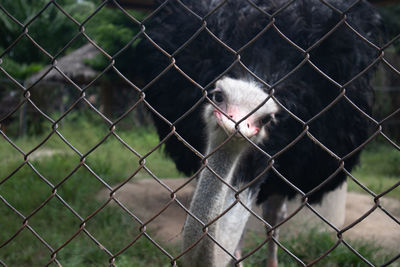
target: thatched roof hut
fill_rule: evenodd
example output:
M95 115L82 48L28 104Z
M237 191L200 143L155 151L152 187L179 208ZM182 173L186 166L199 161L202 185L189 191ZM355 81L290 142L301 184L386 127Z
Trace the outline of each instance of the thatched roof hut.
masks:
M57 60L57 67L62 70L64 74L72 80L77 83L84 84L89 82L99 73L85 63L85 60L93 58L100 53L92 44L88 43L80 48L63 57L62 57ZM41 80L47 82L56 82L67 83L67 81L51 64L39 72L35 74L27 79L26 84L33 84L39 79L51 68L51 71Z
M30 99L43 111L49 113L56 111L62 114L65 110L65 108L70 106L73 101L77 99L76 90L67 90L70 83L69 79L82 88L83 87L93 81L99 72L95 70L84 62L94 58L101 52L96 47L89 43L66 55L57 59L56 64L47 66L37 73L25 80L25 84L26 88L32 89ZM20 134L25 134L28 122L33 125L40 125L39 121L44 118L37 116L37 109L28 104L25 109L21 109L19 116L20 126ZM56 65L68 79L66 79L55 67ZM96 83L96 86L102 87L100 83ZM35 88L29 88L33 83Z

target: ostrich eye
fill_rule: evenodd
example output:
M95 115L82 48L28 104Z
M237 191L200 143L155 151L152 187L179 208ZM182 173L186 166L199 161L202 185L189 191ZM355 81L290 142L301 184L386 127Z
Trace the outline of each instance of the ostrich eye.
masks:
M214 92L212 98L215 103L219 103L223 102L224 99L223 96L221 92L217 91L218 92Z
M266 115L268 116L263 117L260 121L262 125L266 125L267 124L272 120L272 116L270 115Z

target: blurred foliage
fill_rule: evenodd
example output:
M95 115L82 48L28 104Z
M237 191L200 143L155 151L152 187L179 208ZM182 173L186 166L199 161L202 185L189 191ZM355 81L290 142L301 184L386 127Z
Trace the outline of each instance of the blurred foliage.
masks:
M34 72L46 65L51 63L51 59L37 47L31 41L24 33L24 25L28 27L28 35L52 56L62 56L80 47L88 42L83 35L79 34L79 23L83 23L87 35L103 49L111 55L113 55L127 44L138 31L137 25L120 10L104 7L86 22L86 20L96 9L102 1L88 1L62 0L56 1L77 23L65 15L53 4L46 0L15 0L2 3L2 7L12 16L23 25L11 19L4 11L0 10L0 55L3 60L3 67L16 79L26 79ZM108 63L105 57L93 60L93 66L100 69L105 67ZM129 12L135 17L139 19L144 16L141 12ZM122 65L126 65L126 57L121 57ZM73 42L69 43L73 38Z
M385 142L383 138L378 138L368 145L361 154L360 160L360 164L352 171L352 175L364 185L377 194L380 194L391 187L399 181L400 173L400 152L390 144ZM353 182L349 178L349 191L355 191L366 193L361 187ZM400 199L400 188L398 187L384 196Z
M393 39L396 36L400 33L400 4L394 4L392 5L388 5L379 7L378 9L382 17L384 24L389 40ZM394 44L397 53L399 53L400 51L400 41L398 40Z
M30 76L39 71L43 68L43 64L37 63L33 63L29 64L25 63L18 63L15 61L9 58L7 58L2 65L7 71L8 73L12 74L12 76L18 79L22 79Z
M121 11L122 10L117 9L103 8L85 24L87 34L104 50L110 55L113 56L121 51L114 65L122 72L128 73L131 66L131 61L130 59L134 53L133 49L140 39L136 36L139 30L138 24ZM97 57L86 62L94 68L100 70L104 69L111 61L102 55L98 55ZM127 11L130 15L139 21L144 17L145 13L137 11Z
M39 16L35 18L47 3L47 0L35 0L30 1L22 0L6 1L2 5L19 23L13 20L3 12L0 12L0 36L2 36L0 43L1 53L8 49L3 59L5 68L14 78L20 79L24 79L33 73L29 71L23 71L19 70L17 65L20 64L22 68L29 70L32 64L34 69L40 65L44 65L50 63L50 58L44 53L34 46L27 36L23 35L24 31L23 25L28 25L28 34L43 48L53 55L57 53L67 44L78 29L78 27L53 5L49 5ZM59 1L61 5L66 7L66 11L71 6L80 6L84 4L69 0ZM23 37L15 42L21 35Z

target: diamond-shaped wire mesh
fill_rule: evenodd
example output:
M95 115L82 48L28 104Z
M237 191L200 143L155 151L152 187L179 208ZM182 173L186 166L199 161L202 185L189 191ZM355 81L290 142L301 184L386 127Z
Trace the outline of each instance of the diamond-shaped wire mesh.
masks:
M378 139L389 144L395 153L400 153L400 142L386 132L386 123L399 117L400 107L395 94L390 94L393 108L378 118L367 109L370 104L358 99L354 88L367 86L372 72L377 69L387 71L400 80L399 65L387 55L400 43L400 32L387 41L384 36L369 36L355 21L370 20L368 34L379 34L373 22L377 17L363 18L369 13L357 12L367 5L365 1L357 0L344 4L340 1L314 0L305 5L305 0L272 1L268 5L261 1L210 1L208 10L199 9L200 1L162 1L143 16L137 16L117 0L99 2L89 16L77 19L62 1L54 0L36 8L31 17L18 17L16 10L9 10L6 3L0 2L2 25L12 25L14 36L0 52L0 97L2 148L12 151L9 160L0 161L6 171L0 172L1 228L8 227L0 237L0 264L4 266L24 266L59 265L84 266L100 262L114 266L141 266L142 262L153 265L171 264L175 266L204 240L208 240L229 257L234 265L245 264L267 244L274 244L296 264L309 266L326 259L341 246L347 249L364 264L369 266L397 264L400 254L398 248L381 263L375 263L356 247L345 235L378 209L395 227L400 228L399 214L386 207L386 195L399 189L399 176L377 193L369 189L351 170L361 150ZM218 107L210 94L217 81L233 73L239 76L244 73L265 90L266 98L253 107L252 111L235 123L235 130L209 152L204 147L207 137L203 124L198 122L197 136L187 135L188 127L199 119L205 105L212 105L225 116L230 116ZM311 259L298 255L272 233L293 220L297 213L307 209L338 237L322 253ZM373 200L368 210L344 227L336 226L310 202L321 199L325 187L336 188L338 175L345 176ZM267 229L267 233L239 257L208 230L239 206L247 211L252 219ZM212 221L201 221L190 209L186 191L201 173L208 173L235 197ZM279 132L274 135L289 136L271 149L266 145L244 135L238 125L257 112L264 104L274 102L284 114L276 120L288 120L286 130L294 133ZM210 163L215 155L234 142L239 134L255 154L251 159L260 164L240 186L227 181L228 175ZM171 248L149 229L175 207L199 224L202 233L188 246ZM300 196L300 204L279 221L269 222L245 201L244 192L260 188L263 194L285 193ZM283 158L292 157L294 166L306 153L316 153L331 164L317 183L305 187L280 166ZM106 10L128 20L133 31L125 34L125 39L111 50L85 30L109 14ZM349 151L340 149L340 145L321 136L320 127L335 131L336 125L321 125L320 121L329 122L328 114L343 117L355 117L361 121L342 120L350 124L339 141L353 142L355 132L350 128L370 127L371 131ZM144 149L133 146L122 130L132 116L141 120L138 125L147 124L147 116L153 117L161 140ZM8 64L17 51L23 51L20 46L50 64L23 82L12 75ZM164 148L175 161L180 171L191 174L187 180L177 183L167 181L152 170L154 154ZM313 98L306 96L302 101L315 101L318 111L306 116L295 112L302 102L290 102L301 94L298 88L315 80L336 91L321 103L320 99L325 92L314 92ZM67 37L57 49L49 48L52 40L42 40L40 18L51 16L55 24L62 19L75 28L76 32L64 32ZM330 62L319 60L322 54L332 54L328 58L334 61L336 51L319 51L320 47L330 48L329 42L339 42L331 47L355 50L347 53L352 56L343 77L328 67ZM276 62L264 62L264 68L275 69L287 65L279 77L264 77L254 62L263 57L259 42L270 43L276 40L280 45L273 44ZM143 175L149 177L166 196L159 199L151 192L143 191L144 197L125 198L122 193ZM101 126L101 133L87 125L77 122L75 131L93 131L93 138L82 141L85 146L70 137L72 133L63 128L64 122L83 115ZM314 32L291 15L304 13L311 26L321 27L312 15L318 7L336 18L324 34ZM44 166L39 162L49 159L42 154L57 155L58 151L52 147L55 139L63 143L62 157L51 160L54 164L68 156L74 163L63 162L57 170ZM112 153L124 153L127 159L118 167L127 171L108 175L106 162L114 156L104 148L112 146ZM19 134L28 134L33 125L43 125L41 136L27 145L8 125L17 125ZM346 46L344 34L353 36L355 43L370 53L368 60L357 54L358 48ZM172 92L155 92L153 88L162 88L167 83L167 88L177 85L183 94L171 96ZM157 201L157 208L142 216L139 210L149 200ZM39 251L36 258L16 258L18 245L22 251ZM268 175L283 189L261 187ZM236 28L227 33L248 37L243 39L223 35L230 22ZM177 17L188 24L175 28L168 28ZM284 25L297 22L298 33L288 32ZM80 184L95 188L102 188L101 198ZM206 67L216 68L211 75L195 72ZM92 59L102 62L97 70L87 66ZM113 28L103 28L105 40L113 36ZM299 78L305 70L312 74L306 82ZM227 13L231 6L240 7L241 13ZM310 152L295 150L306 142ZM114 235L125 237L121 242L110 242ZM293 89L288 96L281 93L284 86ZM313 169L315 162L307 162L303 169ZM307 248L306 240L298 239L298 245ZM178 155L168 151L175 146L179 147ZM130 57L132 61L126 66L120 63ZM57 236L43 231L43 227L51 229ZM137 208L130 208L129 201L136 201ZM148 182L138 181L142 188L149 186ZM66 260L72 255L79 260L73 262ZM111 227L106 223L111 217L115 222ZM19 205L22 198L30 208ZM185 102L184 93L193 95ZM167 101L172 98L179 99L173 104ZM18 164L8 163L19 157ZM120 106L118 111L113 110L112 105ZM256 19L246 15L257 13ZM299 44L299 35L306 41ZM264 36L274 36L270 42ZM24 246L26 239L34 241ZM130 50L139 44L139 50ZM254 24L254 29L244 28ZM77 204L77 199L87 204ZM76 50L76 43L83 44Z

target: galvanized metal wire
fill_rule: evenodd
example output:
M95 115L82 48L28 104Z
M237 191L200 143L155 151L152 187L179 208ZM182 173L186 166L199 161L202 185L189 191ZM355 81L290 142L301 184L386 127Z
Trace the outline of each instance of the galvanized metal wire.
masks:
M192 15L202 23L196 32L174 52L168 53L147 34L145 23L150 20L168 4L168 0L151 12L141 21L131 15L115 0L104 0L89 17L82 22L78 22L55 0L51 0L33 17L26 23L22 23L0 4L0 11L19 26L20 35L0 54L0 72L21 91L22 98L16 105L8 107L8 112L0 121L0 125L18 112L22 106L28 104L45 120L51 124L51 130L44 139L27 152L21 148L1 129L0 134L5 141L22 155L23 160L19 166L5 177L0 177L0 186L13 177L18 170L27 165L48 187L49 194L45 200L28 215L24 215L0 194L1 205L4 205L21 218L22 224L16 232L0 243L0 249L13 241L25 228L48 249L49 257L47 265L57 264L61 267L62 263L56 255L81 233L85 235L109 257L109 266L115 266L115 259L131 247L141 238L145 238L170 260L171 266L176 266L178 260L204 238L210 238L238 264L253 254L268 242L274 242L298 264L304 266L312 265L323 259L340 244L344 245L367 265L374 266L371 262L354 249L342 235L367 218L375 209L380 209L396 224L400 226L400 220L383 207L380 200L390 192L399 188L400 181L379 194L372 192L347 170L344 161L349 157L366 146L375 138L379 136L389 142L394 149L400 151L398 143L390 139L383 130L382 126L386 121L400 112L400 106L380 121L373 118L354 103L346 94L346 87L378 64L383 64L400 76L400 70L389 62L385 56L385 50L400 39L400 34L382 46L372 43L347 22L347 14L360 0L356 1L345 10L339 10L324 0L319 1L340 15L341 20L319 40L306 49L301 48L282 32L275 23L275 18L296 0L292 0L272 14L266 12L250 0L245 0L248 4L262 12L269 22L260 33L236 51L216 36L207 26L207 18L226 4L227 0L222 1L204 16L197 14L181 1L177 1L187 13ZM240 65L257 80L269 89L269 98L273 99L281 108L302 125L303 130L296 138L277 153L270 155L248 140L254 147L269 159L268 164L263 172L248 184L238 190L228 183L207 164L207 159L234 136L233 135L208 155L204 155L198 151L180 135L176 124L189 115L205 101L211 101L207 95L207 91L216 81L227 73L234 65ZM269 233L262 243L242 258L237 258L228 251L212 236L208 232L208 227L236 205L242 205L261 223L265 225L270 233L291 219L302 209L309 209L337 234L337 242L319 257L310 262L304 262ZM346 27L372 48L376 50L377 56L371 64L350 80L343 84L336 81L316 65L310 57L311 51L335 32L339 26ZM366 118L374 125L374 133L362 144L347 155L339 156L329 149L309 131L311 123L340 101L345 101ZM343 228L338 228L331 223L308 203L308 197L342 171L374 199L374 205L354 222ZM275 97L274 89L304 65L308 65L338 88L341 92L317 114L305 121L294 114ZM318 186L309 192L303 192L293 184L274 165L276 158L290 149L303 137L309 138L338 162L338 168ZM292 71L273 84L269 84L252 72L241 59L240 53L249 48L266 30L273 30L284 40L302 54L303 59ZM292 214L288 214L284 221L272 226L251 209L247 208L240 198L240 193L258 181L268 171L273 172L302 197L301 204ZM236 201L211 222L205 223L195 217L177 196L181 189L195 179L203 169L207 169L235 193ZM200 33L206 33L216 42L235 57L233 64L206 86L201 85L178 66L175 59ZM170 69L174 69L202 92L202 98L191 108L174 121L169 121L146 100L146 90L167 73ZM152 172L146 164L147 158L174 135L203 161L201 168L181 186L176 189L171 188ZM189 247L182 250L177 256L169 252L148 233L147 226L174 203L178 205L203 226L203 236ZM128 44L113 55L107 54L85 31L86 24L107 5L112 5L123 13L139 28L139 32L130 40ZM126 77L116 66L117 57L139 38L146 39L158 50L169 59L169 65L150 82L141 88ZM140 104L145 105L148 110L156 115L170 127L170 133L154 147L145 154L141 154L128 144L116 131L120 122ZM114 187L93 170L86 160L90 154L103 144L110 136L114 137L138 159L139 166L125 181ZM170 202L159 204L159 209L148 221L143 221L116 197L115 193L131 181L140 171L144 171L170 193ZM114 121L105 115L89 101L86 93L89 88L108 71L113 72L139 94L138 100L123 114ZM134 221L141 225L137 235L119 251L111 251L103 244L86 227L87 223L112 202ZM83 37L100 52L108 61L108 66L95 77L90 83L83 87L77 84L57 66L57 60L71 45L74 40ZM79 105L84 104L108 125L108 132L101 140L85 153L81 152L68 141L59 130L59 123ZM109 191L109 197L99 207L85 218L58 194L58 189L81 168L85 169ZM30 224L30 220L53 199L57 199L79 220L80 224L76 231L59 246L53 248ZM33 38L29 31L30 27L50 5L55 7L79 29L75 36L56 54L52 55ZM53 136L58 136L80 159L79 164L67 175L56 184L51 183L31 162L31 155L40 148ZM26 38L50 60L52 66L33 84L23 84L7 72L3 66L4 59L22 38ZM55 120L31 99L32 89L52 70L57 71L73 89L79 91L79 96L67 110ZM389 265L399 259L400 253L385 264ZM7 262L0 260L0 265L7 266Z

